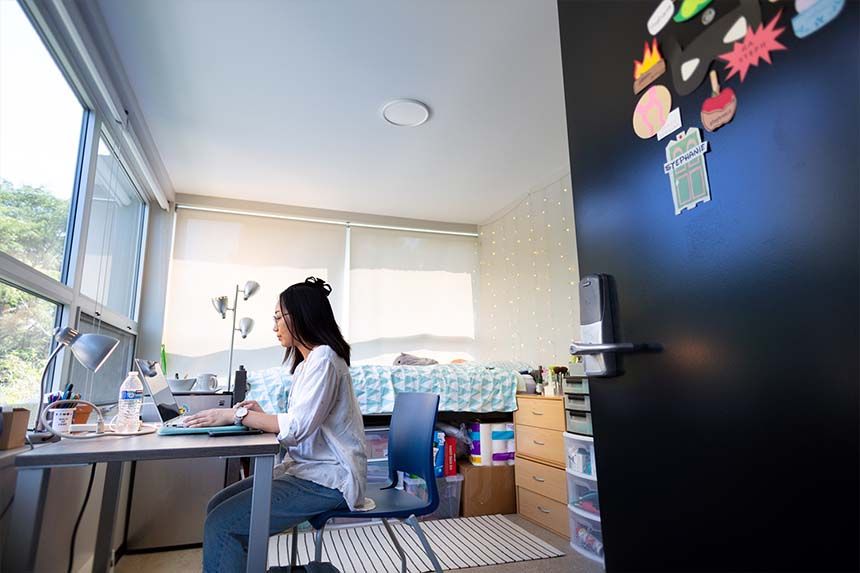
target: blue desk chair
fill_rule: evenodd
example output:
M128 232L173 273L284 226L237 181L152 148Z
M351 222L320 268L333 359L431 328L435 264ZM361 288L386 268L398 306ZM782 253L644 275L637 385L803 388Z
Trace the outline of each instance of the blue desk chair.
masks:
M417 517L429 514L437 509L439 502L432 452L433 438L439 401L439 395L427 393L401 393L396 396L389 432L389 481L387 485L369 484L365 496L375 500L376 506L374 510L362 512L338 510L325 513L309 520L315 531L315 561L321 561L323 537L326 523L333 518L380 518L401 559L401 572L407 572L406 556L387 519L399 519L412 527L436 572L441 573L442 569L435 554L419 524ZM425 480L429 497L426 501L396 488L398 471L416 475ZM294 529L291 556L291 565L295 563L296 549L296 530Z

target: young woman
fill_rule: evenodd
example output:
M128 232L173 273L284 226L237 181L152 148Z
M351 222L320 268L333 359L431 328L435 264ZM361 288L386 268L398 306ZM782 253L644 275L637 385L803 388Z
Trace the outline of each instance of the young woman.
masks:
M283 531L313 516L338 508L367 509L373 502L364 498L367 471L363 422L348 369L350 350L337 325L328 298L332 288L321 279L310 277L305 282L292 285L281 293L275 309L273 330L286 350L285 362L289 362L294 378L288 401L288 412L283 414L266 414L255 401L240 402L235 408L206 410L191 416L186 423L192 427L224 425L235 423L277 434L287 451L282 464L276 466L272 490L270 533ZM204 571L208 573L245 570L250 516L252 477L225 488L209 501L204 531Z

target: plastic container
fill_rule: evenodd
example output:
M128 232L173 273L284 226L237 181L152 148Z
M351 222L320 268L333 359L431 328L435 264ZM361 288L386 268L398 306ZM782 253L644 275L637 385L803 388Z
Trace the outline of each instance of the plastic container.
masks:
M581 512L598 520L600 519L599 498L596 481L584 479L571 474L567 472L567 480L569 505L575 507Z
M430 520L460 517L460 503L464 478L461 473L451 476L436 478L437 488L440 500L439 505L433 513L418 518L421 520ZM427 500L427 491L426 482L420 478L407 477L403 479L405 491L423 500Z
M589 394L589 386L587 378L566 377L564 381L564 394Z
M594 444L593 438L587 436L565 433L563 435L565 447L565 462L568 473L573 475L582 479L593 480L597 480L597 471Z
M566 424L568 432L582 434L590 436L593 435L592 420L591 413L571 410L565 410L567 423Z
M140 426L140 414L143 398L143 386L137 372L130 372L120 387L118 401L118 413L112 427L116 432L127 433L137 432Z
M593 520L576 513L569 505L569 518L571 545L576 551L594 561L603 564L603 559L604 553L603 548L602 531L599 521Z
M388 458L389 427L382 427L378 428L365 428L366 449L366 453L368 460L380 460Z
M590 399L590 395L585 395L565 394L564 399L564 407L569 410L586 411L591 411Z

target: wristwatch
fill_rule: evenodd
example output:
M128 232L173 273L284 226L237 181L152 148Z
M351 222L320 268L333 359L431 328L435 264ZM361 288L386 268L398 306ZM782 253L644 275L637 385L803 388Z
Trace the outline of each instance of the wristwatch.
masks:
M249 411L246 407L240 407L235 410L233 424L236 425L243 425L243 420Z

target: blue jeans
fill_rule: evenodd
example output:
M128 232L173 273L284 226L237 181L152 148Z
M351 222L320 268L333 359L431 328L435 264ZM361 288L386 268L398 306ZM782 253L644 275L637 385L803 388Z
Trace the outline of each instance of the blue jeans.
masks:
M203 573L231 573L245 570L247 557L253 478L247 478L229 486L212 497L208 505L204 529L203 552ZM347 504L341 492L287 474L273 480L272 488L270 522L270 535L284 531L312 517L331 510L346 508Z

